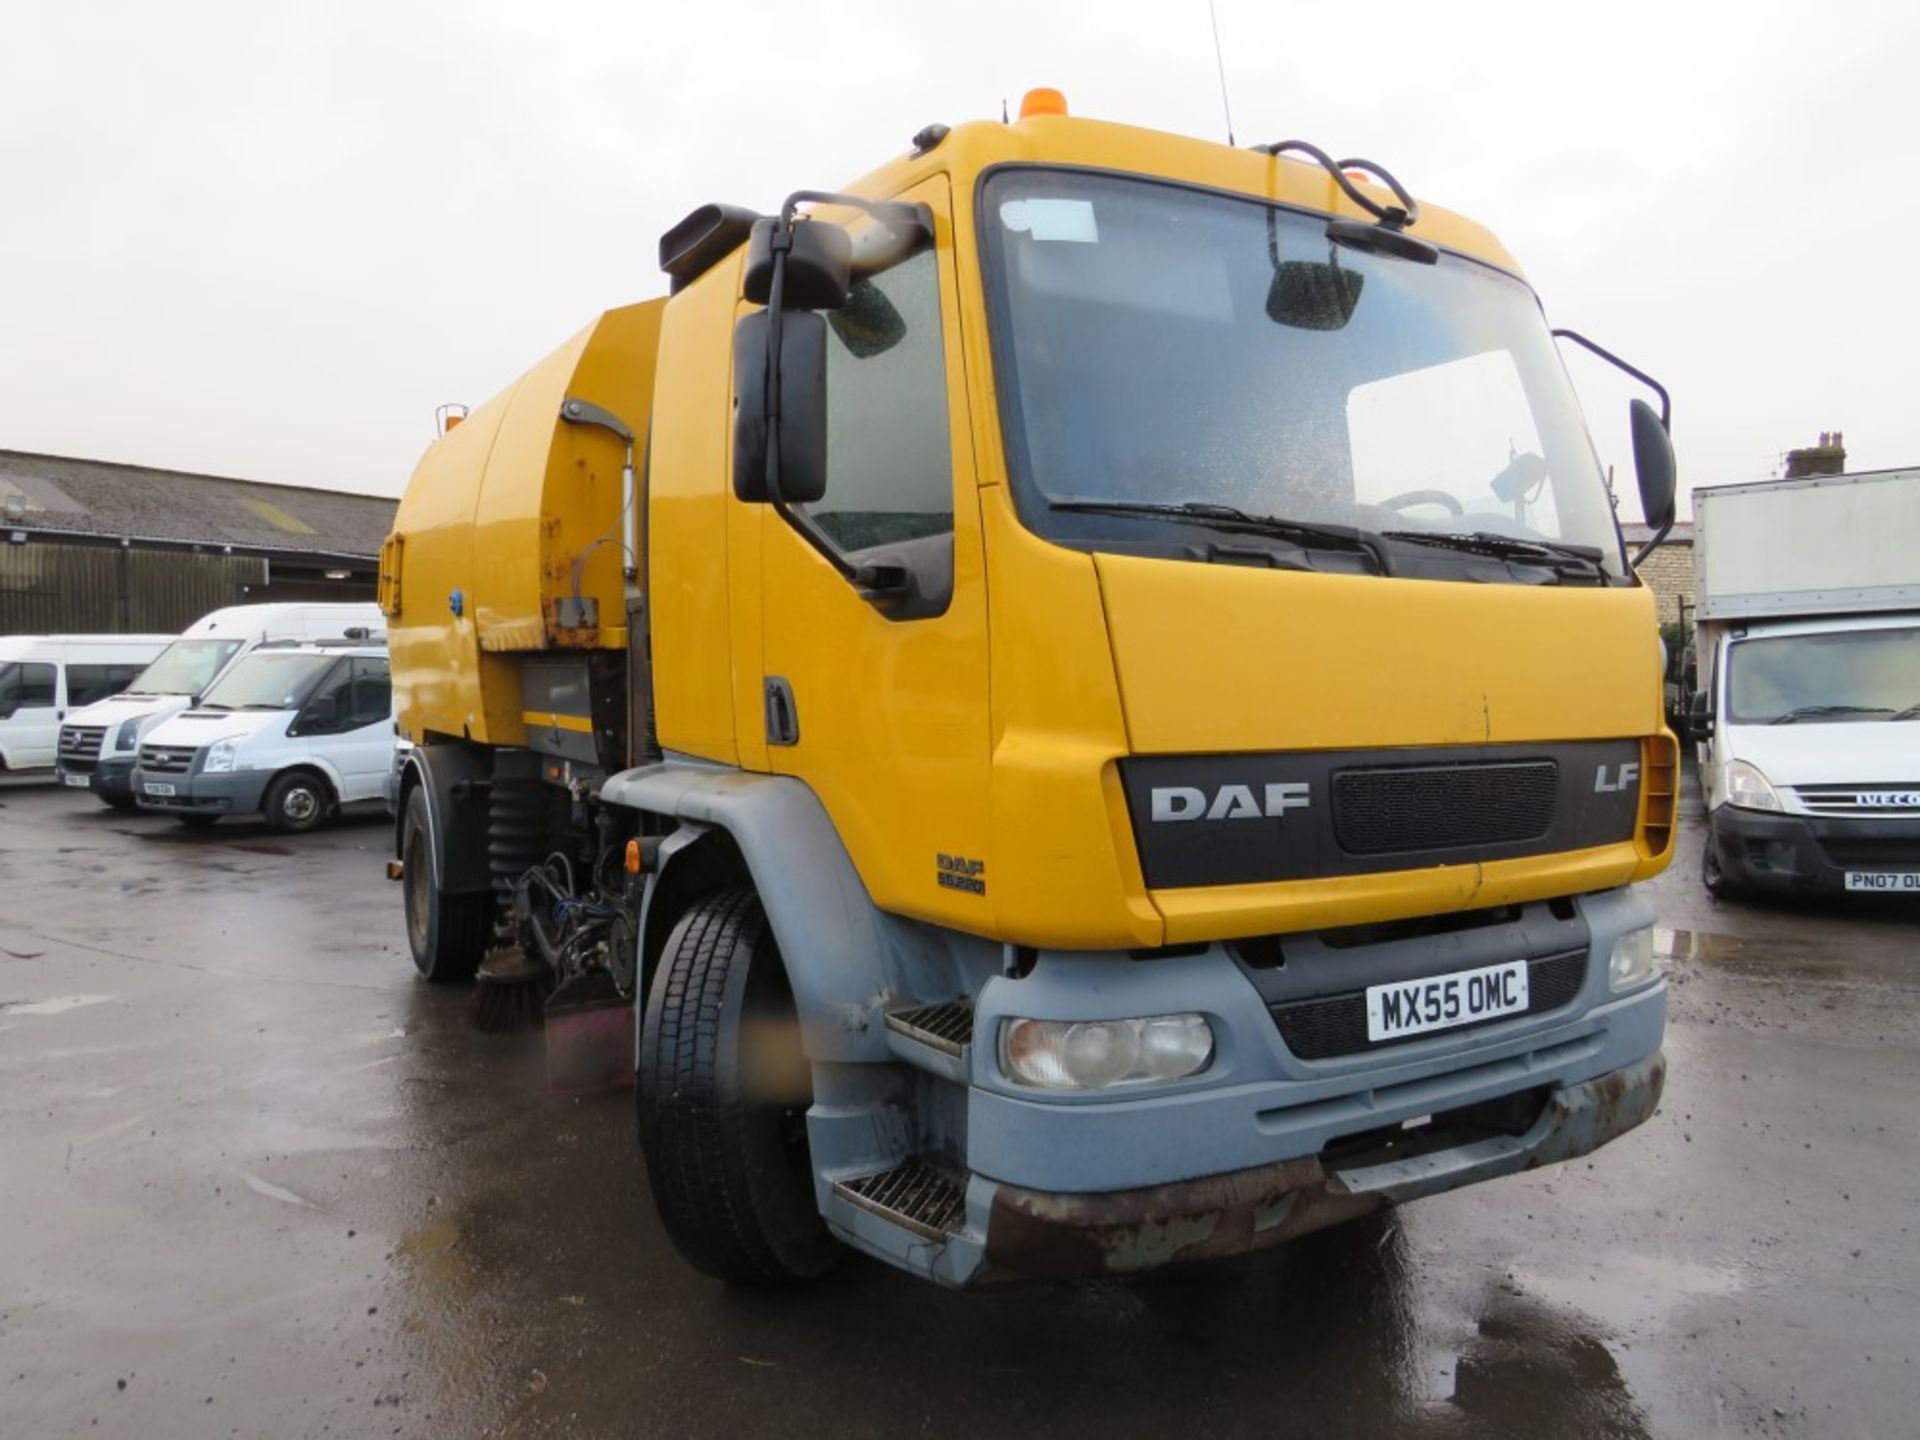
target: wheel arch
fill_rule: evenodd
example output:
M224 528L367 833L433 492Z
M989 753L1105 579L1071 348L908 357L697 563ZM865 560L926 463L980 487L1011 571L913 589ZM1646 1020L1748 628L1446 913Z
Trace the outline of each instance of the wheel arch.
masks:
M488 752L462 743L424 743L414 747L404 761L396 795L393 840L395 858L404 858L407 807L412 790L421 789L426 795L434 884L447 894L476 893L492 889L487 850L488 809L487 790L493 770Z
M904 939L873 904L830 818L814 792L800 780L668 761L615 775L602 786L603 801L681 822L661 845L650 875L640 923L640 983L645 984L673 926L693 900L732 877L749 881L759 896L786 968L811 1059L850 1062L885 1060L889 1053L881 1014L893 990L889 976Z

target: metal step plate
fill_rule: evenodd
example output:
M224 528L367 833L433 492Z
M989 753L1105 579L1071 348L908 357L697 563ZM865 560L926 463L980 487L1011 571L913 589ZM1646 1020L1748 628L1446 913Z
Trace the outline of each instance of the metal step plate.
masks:
M929 1240L943 1240L960 1230L965 1224L965 1183L959 1178L914 1157L889 1170L835 1183L835 1192L853 1204L877 1214Z
M972 1003L967 1000L956 1000L887 1014L886 1021L888 1028L950 1056L958 1057L971 1038L974 1014Z

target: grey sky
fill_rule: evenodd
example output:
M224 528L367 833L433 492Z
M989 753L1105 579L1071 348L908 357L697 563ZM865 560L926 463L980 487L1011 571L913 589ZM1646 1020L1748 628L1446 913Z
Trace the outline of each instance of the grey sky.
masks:
M791 188L842 183L896 152L923 123L991 117L1033 84L1062 87L1075 113L1222 139L1221 111L1205 2L900 4L786 5L276 3L272 0L4 0L0 29L0 445L395 494L427 442L437 401L480 402L602 309L664 291L653 261L659 231L706 199L770 206ZM1920 313L1920 198L1911 68L1920 48L1920 8L1910 4L1399 4L1324 6L1217 0L1239 143L1298 136L1386 163L1418 194L1489 224L1519 257L1556 323L1586 330L1670 383L1684 486L1757 478L1822 429L1844 429L1854 469L1920 463L1920 413L1910 325ZM1622 386L1575 361L1602 455L1630 476Z

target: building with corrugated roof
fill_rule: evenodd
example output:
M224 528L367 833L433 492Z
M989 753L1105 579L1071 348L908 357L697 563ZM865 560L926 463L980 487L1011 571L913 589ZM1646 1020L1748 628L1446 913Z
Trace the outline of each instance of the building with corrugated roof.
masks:
M0 450L0 634L175 632L222 605L273 601L374 599L377 555L398 503L393 499L165 470L127 464Z

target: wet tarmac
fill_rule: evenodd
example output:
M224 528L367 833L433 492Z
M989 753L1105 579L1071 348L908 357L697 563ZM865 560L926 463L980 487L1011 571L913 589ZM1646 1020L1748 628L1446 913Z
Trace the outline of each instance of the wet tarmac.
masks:
M379 820L291 840L242 824L192 832L159 817L122 815L38 784L0 787L0 1436L727 1435L1643 1436L1915 1434L1920 1395L1920 1109L1920 924L1880 908L1714 905L1699 888L1696 832L1656 888L1673 979L1668 1096L1654 1121L1587 1161L1434 1199L1249 1260L1136 1282L953 1295L852 1259L817 1286L771 1293L727 1290L684 1268L649 1212L628 1097L547 1100L537 1042L479 1036L465 1025L464 998L413 982Z

